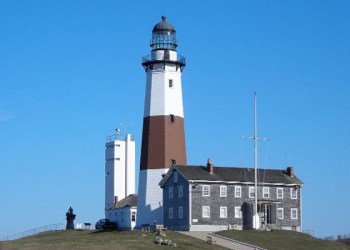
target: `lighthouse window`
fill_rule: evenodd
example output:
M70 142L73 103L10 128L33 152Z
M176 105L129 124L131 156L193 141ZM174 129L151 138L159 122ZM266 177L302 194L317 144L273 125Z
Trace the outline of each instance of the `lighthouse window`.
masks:
M170 116L170 120L172 123L175 122L175 117L172 113Z
M172 88L173 86L173 80L171 79L169 79L169 87Z

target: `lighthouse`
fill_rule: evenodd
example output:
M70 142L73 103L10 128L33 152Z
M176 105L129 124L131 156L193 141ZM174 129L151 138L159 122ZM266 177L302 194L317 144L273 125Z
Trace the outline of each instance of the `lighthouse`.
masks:
M139 228L144 224L162 224L163 220L162 216L163 196L159 183L163 176L173 164L183 165L187 165L186 154L183 105L182 92L182 84L181 79L182 71L186 64L185 58L177 53L177 48L176 31L173 25L166 21L166 17L162 15L162 21L156 24L152 31L152 37L150 45L152 53L142 58L142 64L146 73L146 87L143 126L140 167L138 197L138 213L137 224Z

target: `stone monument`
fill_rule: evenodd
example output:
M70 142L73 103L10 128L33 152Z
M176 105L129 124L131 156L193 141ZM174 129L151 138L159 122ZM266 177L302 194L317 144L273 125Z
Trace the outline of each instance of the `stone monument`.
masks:
M67 222L66 226L66 230L71 229L75 230L74 229L74 221L76 216L73 212L73 211L72 207L70 207L66 214L66 218Z

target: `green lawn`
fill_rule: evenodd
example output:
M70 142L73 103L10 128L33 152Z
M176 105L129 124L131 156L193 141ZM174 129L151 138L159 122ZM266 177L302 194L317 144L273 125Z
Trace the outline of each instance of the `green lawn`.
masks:
M33 250L59 249L68 250L73 249L77 250L82 249L110 249L126 250L129 249L160 249L164 248L168 249L173 247L157 245L153 243L155 237L155 233L147 233L139 231L76 231L70 230L68 231L59 231L44 233L12 241L0 243L0 250L14 249ZM350 250L350 246L334 241L320 240L305 234L289 231L275 230L272 232L247 230L245 231L226 231L218 232L217 234L240 241L245 242L266 248L270 250L309 249L326 250L339 249ZM203 241L171 231L167 231L165 238L169 239L177 244L177 249L215 249L219 250L224 248L217 245L210 245Z
M330 250L350 249L350 247L344 244L334 241L321 240L310 236L306 234L296 232L281 230L275 230L271 232L264 231L246 230L242 231L232 230L230 231L226 231L218 232L217 234L243 242L245 242L265 248L271 250L293 250L291 249L301 250L305 249Z
M76 250L81 249L95 249L116 249L120 250L139 249L168 249L173 247L161 245L157 245L153 243L155 237L155 233L145 233L141 231L74 231L68 230L70 231L61 231L45 233L12 241L0 243L0 249L3 250L12 249L35 250L48 249L52 250L59 249L67 250L72 249ZM166 238L171 240L177 244L177 249L215 249L220 250L225 248L218 246L212 246L203 241L171 231L166 231Z

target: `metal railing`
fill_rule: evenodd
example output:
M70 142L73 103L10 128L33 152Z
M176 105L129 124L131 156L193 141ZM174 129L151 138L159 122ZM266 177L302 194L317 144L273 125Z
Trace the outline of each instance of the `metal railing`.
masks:
M161 62L166 60L164 55L162 59L157 58L158 56L153 55L155 54L148 54L150 55L143 56L142 59L142 63L153 62ZM180 55L181 54L177 54L177 56L176 60L167 59L169 60L167 61L172 61L180 63L184 65L186 64L186 59L185 57Z
M55 223L57 224L52 224L43 226L25 231L18 233L17 233L0 238L0 241L7 241L14 240L25 237L35 235L39 233L41 233L51 231L58 231L63 230L65 229L65 225L62 223Z
M125 136L127 135L124 134L114 134L106 137L106 141L107 143L110 142L117 140L125 140ZM134 141L135 139L133 135L131 135L131 141Z

